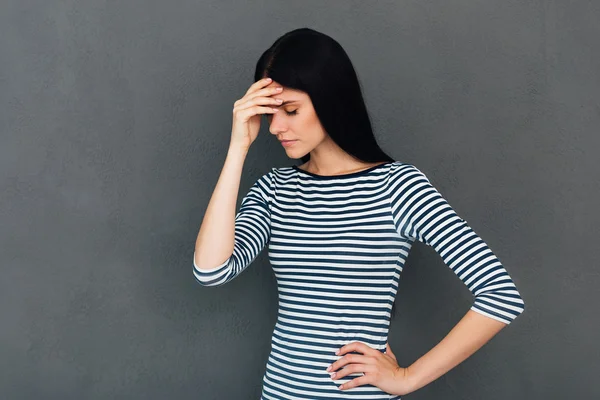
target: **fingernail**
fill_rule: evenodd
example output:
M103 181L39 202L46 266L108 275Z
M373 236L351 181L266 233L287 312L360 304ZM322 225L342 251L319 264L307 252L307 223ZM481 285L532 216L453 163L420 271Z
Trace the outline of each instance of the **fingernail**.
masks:
M331 365L327 367L329 368L326 369L326 371L330 371L332 367Z
M336 373L335 372L331 372L330 375L331 378L333 379L336 375Z
M340 349L339 349L337 350L336 350L335 354L338 355L339 355L340 351Z

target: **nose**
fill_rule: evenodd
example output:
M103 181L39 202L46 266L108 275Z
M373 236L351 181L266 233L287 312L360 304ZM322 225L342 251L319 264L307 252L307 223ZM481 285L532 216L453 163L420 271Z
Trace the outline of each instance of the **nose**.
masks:
M280 108L279 111L272 113L267 116L267 120L269 123L269 129L270 133L276 136L281 134L287 130L284 119L277 114L285 112Z

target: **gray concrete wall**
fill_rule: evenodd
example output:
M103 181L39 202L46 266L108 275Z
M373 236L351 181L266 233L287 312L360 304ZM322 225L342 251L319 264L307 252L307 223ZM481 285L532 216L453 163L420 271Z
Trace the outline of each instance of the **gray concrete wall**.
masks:
M355 64L381 146L398 160L417 164L502 260L525 299L527 311L470 358L433 383L407 396L411 399L600 399L600 385L593 381L600 371L598 291L600 172L600 80L600 9L598 1L465 1L292 2L174 1L8 0L0 3L0 399L258 399L277 307L277 292L265 251L242 276L220 289L200 287L192 277L192 253L198 229L223 163L229 141L232 105L251 84L254 65L261 52L283 33L305 25L331 35L343 45ZM470 307L471 295L431 248L415 244L402 280L389 341L401 365L405 367L440 341ZM248 155L239 196L269 167L294 164L265 127Z

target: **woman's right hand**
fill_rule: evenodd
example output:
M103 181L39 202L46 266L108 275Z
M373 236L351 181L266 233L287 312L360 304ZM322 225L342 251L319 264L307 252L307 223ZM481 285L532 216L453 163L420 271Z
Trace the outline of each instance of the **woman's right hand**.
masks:
M281 90L276 90L280 85L274 85L269 88L265 87L273 82L267 78L253 83L249 88L245 95L234 103L233 114L232 133L230 145L247 150L257 137L259 131L261 114L273 114L279 110L274 108L268 106L273 105L277 106L283 101L270 96L281 93Z

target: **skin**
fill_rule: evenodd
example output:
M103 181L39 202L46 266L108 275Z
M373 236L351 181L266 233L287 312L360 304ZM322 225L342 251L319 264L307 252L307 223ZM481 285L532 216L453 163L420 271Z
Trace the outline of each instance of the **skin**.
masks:
M367 163L356 159L347 153L334 142L323 128L315 111L310 97L304 92L284 87L274 80L265 88L276 87L282 87L283 91L272 97L283 100L282 105L269 105L280 110L273 114L265 114L269 125L269 131L280 140L298 140L291 146L282 146L290 158L298 159L310 152L310 160L299 168L315 174L330 176L356 172L382 163Z
M365 374L353 379L347 383L339 386L340 391L367 384L372 384L390 394L403 395L410 393L426 385L441 376L466 359L496 335L506 324L469 309L466 314L438 344L408 367L400 367L388 343L384 353L372 348L361 342L351 342L341 347L338 354L340 358L329 366L327 372L336 374L331 379L336 380L357 372ZM282 146L290 158L298 159L310 152L310 160L298 168L317 174L331 176L359 171L381 163L366 163L355 159L336 145L323 128L314 109L309 96L303 92L283 87L282 92L272 95L284 101L281 105L269 105L280 110L272 114L265 114L269 125L269 131L280 140L298 140L291 146ZM265 87L282 87L279 83L274 81ZM345 354L357 351L362 354Z
M466 314L446 336L434 347L408 367L402 368L397 363L396 358L387 342L385 355L361 342L352 342L341 347L338 354L342 357L330 365L326 372L337 372L331 379L339 379L349 374L361 371L365 375L353 379L347 383L339 386L339 390L345 390L366 384L371 384L391 394L398 395L404 395L413 392L438 378L463 361L479 349L501 330L506 324L469 309ZM350 352L359 352L363 354L345 354Z

